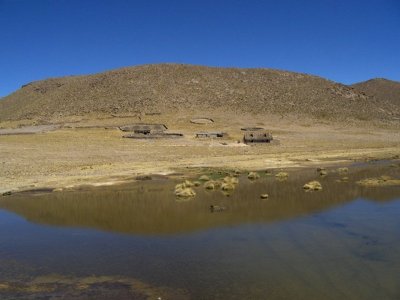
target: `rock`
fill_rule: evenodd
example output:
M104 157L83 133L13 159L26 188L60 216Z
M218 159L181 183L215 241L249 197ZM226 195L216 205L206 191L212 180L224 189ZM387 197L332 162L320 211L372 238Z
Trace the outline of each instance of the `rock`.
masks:
M221 189L224 191L234 190L235 189L235 185L232 183L225 183L225 182L221 185Z
M206 183L205 181L204 188L209 190L213 190L215 189L215 185L214 181L207 181Z
M265 173L266 176L271 176L272 174L272 172L268 170L266 170Z
M322 188L321 184L317 181L310 181L312 182L306 183L303 187L303 189L313 191L317 191L322 190Z
M239 169L235 169L234 172L234 174L239 175L241 174L241 171Z
M194 185L194 183L188 180L186 180L184 181L185 187L193 187Z
M319 172L320 176L325 176L329 173L325 170L322 170Z
M343 177L340 179L336 180L336 182L348 182L349 177L348 179L348 177Z
M199 180L202 181L209 181L210 179L207 175L203 175L201 176L200 176Z
M346 167L341 167L343 168L339 168L336 170L340 173L346 173L350 170Z
M194 181L193 183L195 187L199 187L201 184L201 182L199 181Z
M325 170L327 169L323 167L318 167L317 169L317 173L318 172L320 176L325 176L329 173Z
M247 179L254 180L260 178L260 175L258 173L254 172L250 172L247 177L249 178Z
M180 189L176 189L175 191L175 195L179 197L194 197L196 194L194 190L192 188L188 187L186 188Z
M214 182L215 188L220 188L223 182L219 180L215 180Z
M270 196L267 194L261 194L260 197L262 199L266 199Z
M239 182L238 178L229 176L226 176L223 180L224 183L238 184Z
M7 191L7 192L2 193L2 196L7 196L12 195L12 192L11 191Z
M226 207L224 206L214 205L210 205L210 211L213 212L221 212L226 210Z
M194 184L191 182L187 180L183 181L185 182L176 185L175 188L175 195L179 197L192 197L196 195L195 191L191 188Z
M276 174L275 177L281 179L286 179L288 177L288 173L284 172L280 172Z
M186 188L185 184L184 183L180 183L175 186L175 190L179 189L183 189Z

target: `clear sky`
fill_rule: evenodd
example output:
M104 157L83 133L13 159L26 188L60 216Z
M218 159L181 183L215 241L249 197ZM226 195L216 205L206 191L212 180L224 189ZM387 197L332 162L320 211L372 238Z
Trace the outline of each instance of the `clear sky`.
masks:
M204 0L200 1L176 0L0 0L0 96L5 96L27 82L51 77L94 73L125 66L153 63L170 62L214 66L255 67L282 69L319 75L341 83L352 83L376 77L383 77L400 81L400 0Z

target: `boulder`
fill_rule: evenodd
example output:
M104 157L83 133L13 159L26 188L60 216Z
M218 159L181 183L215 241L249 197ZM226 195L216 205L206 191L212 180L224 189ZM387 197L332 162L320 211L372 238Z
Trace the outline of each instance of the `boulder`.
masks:
M238 184L239 182L238 178L236 177L226 176L223 180L224 183Z
M260 178L260 175L256 172L249 172L248 177L247 175L248 179L253 180Z
M322 185L317 181L312 181L308 183L306 183L303 187L303 189L310 191L318 191L322 190Z
M186 180L184 181L185 187L193 187L194 185L194 183L188 180Z
M203 175L201 176L200 176L199 180L202 181L209 181L210 179L207 175Z
M338 168L337 171L340 173L346 173L350 170L346 167L340 167L342 168Z
M208 181L204 183L204 188L210 190L214 190L216 188L215 183L214 181Z
M285 172L280 172L276 174L275 177L279 179L284 179L288 178L289 174Z
M235 185L232 183L225 183L225 182L221 185L221 189L224 191L234 190L235 189Z
M329 173L325 170L320 170L322 171L319 171L320 176L325 176Z
M194 197L196 194L194 190L192 188L188 187L187 188L175 189L175 195L179 197Z

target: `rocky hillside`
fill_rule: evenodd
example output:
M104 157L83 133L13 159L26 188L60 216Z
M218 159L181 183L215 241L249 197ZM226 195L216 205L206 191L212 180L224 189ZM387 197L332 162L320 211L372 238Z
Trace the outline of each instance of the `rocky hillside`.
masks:
M353 119L370 120L389 120L400 116L399 104L373 96L356 88L343 85L318 77L297 73L266 69L250 69L218 68L172 64L160 64L125 68L87 76L76 76L50 79L29 83L0 101L0 121L9 120L32 119L50 120L54 118L88 114L111 115L163 112L181 112L197 114L215 111L237 114L244 113L290 115L339 120Z
M381 78L376 78L378 79L373 79L363 82L352 85L357 91L363 92L369 96L376 97L380 101L387 101L398 106L400 105L400 82L394 81L389 80Z

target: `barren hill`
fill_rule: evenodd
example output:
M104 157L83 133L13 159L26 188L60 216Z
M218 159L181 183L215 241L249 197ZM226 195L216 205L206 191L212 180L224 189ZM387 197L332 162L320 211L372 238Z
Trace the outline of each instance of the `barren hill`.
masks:
M55 78L29 83L0 101L0 121L28 119L50 120L55 117L60 118L77 115L85 115L91 113L98 115L168 112L202 113L216 111L239 114L244 113L290 115L338 120L354 119L369 120L391 120L400 115L399 103L369 95L356 88L343 85L318 77L304 74L267 69L251 69L219 68L173 64L159 64L124 68L92 75Z
M400 107L400 82L393 81L381 78L372 79L364 82L362 82L352 85L357 91L363 92L369 96L374 96L380 101L387 101Z

